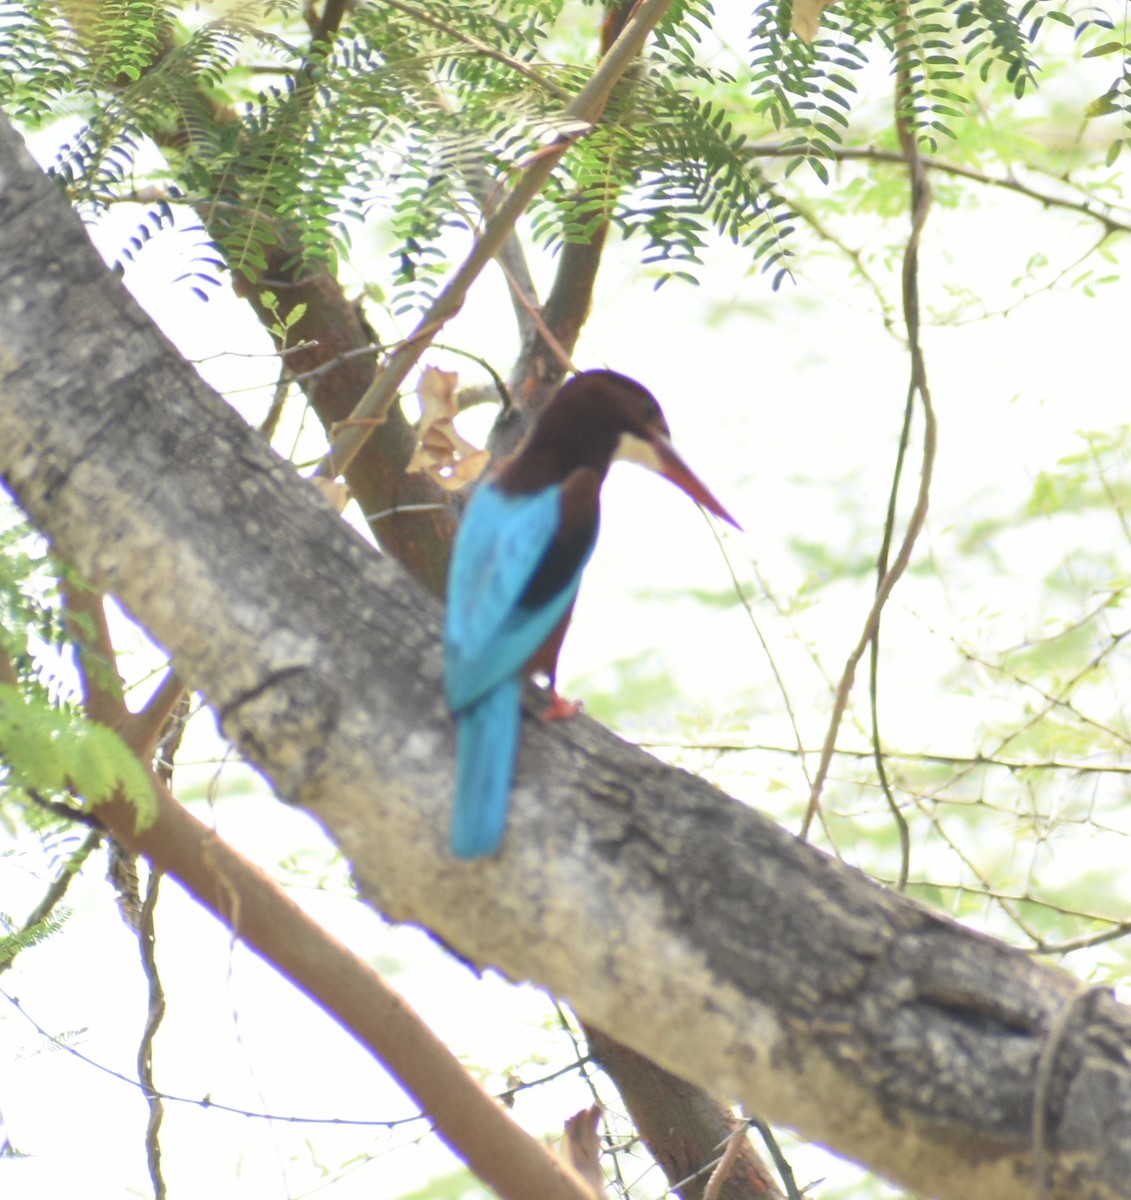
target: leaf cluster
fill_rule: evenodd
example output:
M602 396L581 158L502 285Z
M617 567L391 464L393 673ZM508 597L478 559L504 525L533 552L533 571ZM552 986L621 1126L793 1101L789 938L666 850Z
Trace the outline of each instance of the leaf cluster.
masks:
M955 122L973 108L976 87L999 76L1018 100L1039 83L1039 55L1053 29L1068 25L1078 40L1093 28L1113 29L1113 22L1098 6L1089 6L1077 17L1044 0L1026 0L1017 6L1005 0L962 0L958 4L934 0L917 0L894 6L866 0L829 7L821 14L821 33L809 44L790 34L791 4L777 0L764 0L756 6L749 40L755 108L788 136L784 147L795 151L787 170L807 164L827 183L829 159L849 137L862 69L875 59L870 46L881 46L898 81L898 113L922 147L934 153L942 140L955 138ZM1122 51L1124 63L1108 95L1107 105L1088 114L1126 109L1126 45L1109 43L1089 53Z
M831 156L852 135L863 67L884 52L898 81L898 108L905 127L929 149L953 135L957 120L971 109L977 85L997 77L1019 98L1037 82L1040 40L1065 23L1084 41L1115 25L1095 9L1078 18L1043 0L914 1L896 6L861 0L827 8L811 45L792 34L787 0L760 0L754 7L747 62L728 72L716 67L708 0L677 0L656 31L643 62L617 89L595 129L564 129L560 114L587 74L592 45L569 55L562 0L458 0L439 9L403 1L354 7L331 38L314 42L297 4L281 7L255 26L235 16L192 26L178 4L132 0L95 5L0 1L0 101L17 119L34 126L66 108L87 118L85 126L61 151L54 172L78 204L97 210L124 198L148 198L153 207L140 232L166 220L161 204L192 203L221 253L196 273L208 280L221 260L253 280L281 267L273 248L286 244L306 265L334 267L358 221L372 219L390 248L394 308L415 308L427 303L446 268L448 232L469 228L531 155L566 134L571 147L532 215L536 235L545 246L586 239L606 221L642 243L642 259L666 277L694 278L708 238L729 237L779 283L789 271L793 215L750 147L750 129L760 121L783 132L788 172L805 163L827 183ZM1121 55L1121 72L1093 110L1131 114L1125 41L1108 38L1084 53ZM149 169L161 180L158 200L137 181Z
M0 968L9 963L22 952L47 940L62 929L66 914L49 916L25 929L19 929L6 914L0 913L0 928L8 931L0 933Z
M78 796L86 809L119 794L138 809L139 822L152 819L154 798L150 781L133 754L113 730L85 719L59 690L50 684L36 659L46 647L63 645L67 635L56 600L49 561L22 526L14 526L0 535L0 654L14 679L0 684L0 799L29 813L32 798L62 799L66 803Z
M5 790L30 795L56 796L73 794L81 798L86 810L119 794L137 808L139 824L149 823L155 814L153 790L143 768L117 735L107 727L86 720L66 707L58 707L34 694L27 694L12 685L0 685L0 752Z

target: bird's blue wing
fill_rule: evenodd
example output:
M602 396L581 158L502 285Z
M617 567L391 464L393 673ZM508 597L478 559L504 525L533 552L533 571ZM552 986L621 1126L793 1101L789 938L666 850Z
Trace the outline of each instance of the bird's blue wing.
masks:
M445 633L445 680L450 708L458 712L486 694L502 680L518 673L559 623L575 597L580 580L580 567L568 584L538 607L523 607L519 601L557 533L561 519L561 487L554 486L534 494L508 496L489 483L480 487L467 507L457 535L449 573Z

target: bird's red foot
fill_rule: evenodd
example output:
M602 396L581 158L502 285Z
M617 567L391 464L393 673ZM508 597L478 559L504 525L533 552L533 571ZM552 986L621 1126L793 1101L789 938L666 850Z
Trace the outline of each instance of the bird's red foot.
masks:
M574 701L568 700L559 695L555 690L551 689L551 698L549 706L540 715L540 720L547 722L569 719L577 715L582 709L583 705L581 701Z

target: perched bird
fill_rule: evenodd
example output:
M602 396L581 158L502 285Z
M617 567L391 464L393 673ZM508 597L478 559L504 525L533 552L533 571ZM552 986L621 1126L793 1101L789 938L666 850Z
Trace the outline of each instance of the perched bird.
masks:
M572 716L580 706L563 700L554 689L557 660L585 564L593 551L598 529L600 487L614 458L637 462L665 476L703 507L737 527L734 520L673 449L667 424L654 397L633 379L606 369L578 374L563 385L542 412L525 443L471 498L457 533L448 579L445 636L445 680L448 703L458 723L457 774L451 830L452 853L468 859L496 852L502 840L519 735L521 689L525 675L547 675L552 698L543 720Z

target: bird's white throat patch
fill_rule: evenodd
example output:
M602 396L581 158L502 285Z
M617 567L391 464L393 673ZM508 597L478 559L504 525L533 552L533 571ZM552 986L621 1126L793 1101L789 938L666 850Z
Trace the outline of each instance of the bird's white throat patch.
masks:
M663 473L663 461L653 442L626 432L620 435L614 455L614 460L634 462L658 473Z

